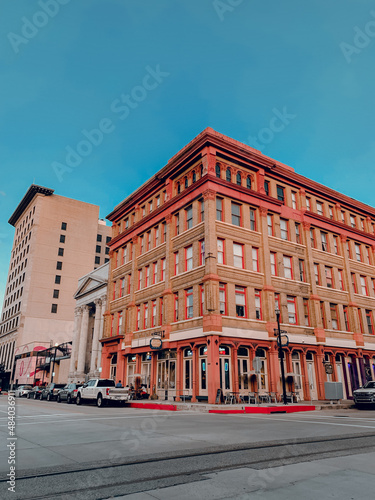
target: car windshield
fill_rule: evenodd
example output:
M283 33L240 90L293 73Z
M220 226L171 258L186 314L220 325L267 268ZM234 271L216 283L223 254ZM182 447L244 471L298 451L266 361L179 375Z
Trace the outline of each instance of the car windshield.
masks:
M114 380L109 379L105 379L103 380L99 380L97 386L98 387L115 387L115 383Z
M368 388L375 389L375 381L368 381L364 386L364 388Z

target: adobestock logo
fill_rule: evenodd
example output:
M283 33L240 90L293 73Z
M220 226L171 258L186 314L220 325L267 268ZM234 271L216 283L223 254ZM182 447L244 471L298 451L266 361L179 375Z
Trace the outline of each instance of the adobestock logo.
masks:
M375 38L375 19L373 19L366 23L363 29L362 29L357 26L354 27L355 34L353 38L353 43L341 42L340 45L341 50L347 62L351 63L353 54L360 54L364 48L366 48L371 43L371 38ZM375 11L371 11L370 14L373 18L375 18Z
M24 16L21 19L23 24L21 28L21 35L11 32L7 34L8 39L15 53L18 54L20 50L20 45L26 45L38 34L40 29L44 27L49 23L50 19L55 17L60 10L60 6L68 4L71 0L39 0L38 3L42 10L36 11L31 18L31 20Z
M52 162L51 166L60 182L63 182L63 175L72 171L82 163L83 159L91 155L94 149L102 144L105 136L113 132L117 127L111 118L104 117L98 121L97 127L90 130L85 129L81 130L83 138L79 140L74 148L68 144L65 148L65 164L57 161ZM110 110L121 120L125 120L130 115L131 111L137 108L140 102L144 101L147 97L149 92L156 89L170 73L166 72L160 70L160 64L154 69L146 65L146 73L142 80L141 85L134 86L129 94L121 94L118 98L113 100L110 106Z
M243 0L213 0L212 4L220 20L223 21L224 19L224 14L227 12L232 12L234 11L234 7L236 7L242 3L243 3Z
M285 106L284 106L281 112L276 108L271 109L274 115L270 120L269 125L270 126L260 129L256 136L248 136L247 142L250 146L260 150L264 149L266 145L271 143L274 139L275 135L285 130L286 127L290 124L291 120L295 119L297 115L288 113Z

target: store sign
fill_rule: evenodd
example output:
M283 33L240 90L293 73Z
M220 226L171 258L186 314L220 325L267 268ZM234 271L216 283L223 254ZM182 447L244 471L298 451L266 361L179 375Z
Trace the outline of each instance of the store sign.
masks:
M150 348L156 350L160 350L162 347L162 342L161 338L160 338L155 337L150 339Z
M280 348L280 339L281 337L281 346L283 347L287 347L289 343L289 339L287 335L281 335L280 338L278 336L277 341L277 343Z
M325 370L326 374L332 374L333 372L333 365L330 363L325 363Z

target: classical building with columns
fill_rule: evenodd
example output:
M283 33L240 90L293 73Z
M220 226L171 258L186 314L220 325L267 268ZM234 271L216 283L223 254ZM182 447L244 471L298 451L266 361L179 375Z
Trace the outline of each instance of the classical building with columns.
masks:
M375 212L373 208L296 173L294 169L264 155L259 151L208 128L174 156L148 181L116 207L107 217L112 223L108 298L102 355L103 377L113 375L132 384L137 374L153 393L162 399L185 398L215 402L217 390L245 394L254 393L281 393L280 364L275 333L277 326L276 310L280 311L281 329L285 331L289 339L284 358L287 388L300 400L325 399L325 382L342 382L344 398L350 398L354 389L368 380L375 379L375 332L374 327L375 291Z
M74 296L76 301L72 348L72 352L70 360L69 377L69 382L82 382L86 380L90 377L96 377L101 376L101 343L98 341L103 337L104 314L106 307L109 263L106 263L81 278L80 278L77 291Z

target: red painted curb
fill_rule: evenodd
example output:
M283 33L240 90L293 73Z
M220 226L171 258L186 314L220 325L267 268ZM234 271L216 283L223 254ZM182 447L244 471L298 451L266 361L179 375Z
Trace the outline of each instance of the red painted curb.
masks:
M245 413L263 414L282 413L290 413L306 411L313 411L316 409L315 406L300 405L296 406L284 406L262 407L245 407Z
M226 414L243 414L244 412L244 410L209 410L208 413Z
M149 409L158 410L173 411L177 411L177 409L175 405L168 404L162 405L163 404L147 403L137 403L133 402L128 405L132 408L138 408Z

